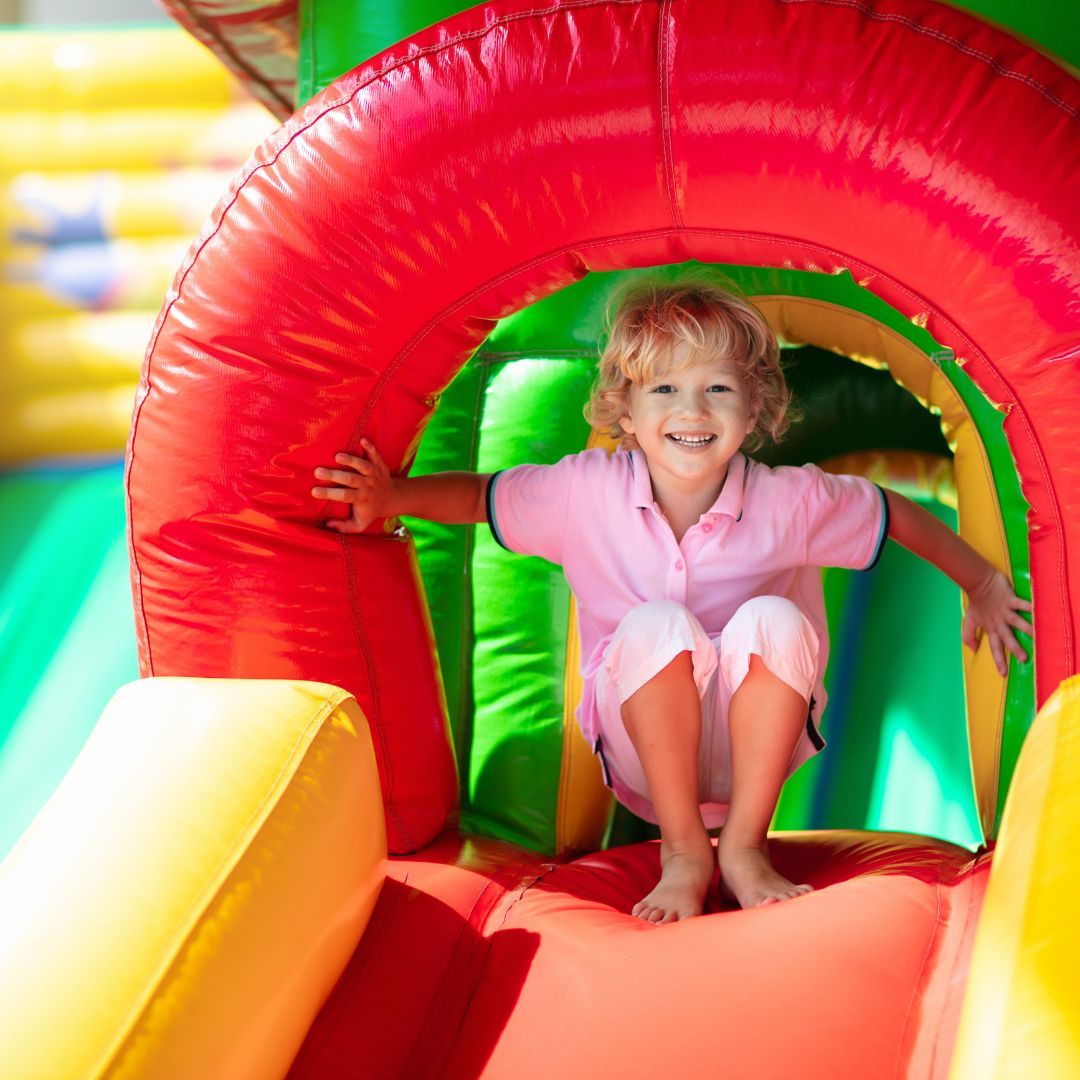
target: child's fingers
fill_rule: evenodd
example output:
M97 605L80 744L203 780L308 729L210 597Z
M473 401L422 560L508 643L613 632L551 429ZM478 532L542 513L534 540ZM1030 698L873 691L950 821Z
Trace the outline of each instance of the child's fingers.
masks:
M1026 662L1027 658L1026 652L1012 630L1007 627L1003 627L996 635L1001 642L1004 650L1006 650L1014 656L1021 662ZM1007 661L1007 656L1003 658Z
M352 517L345 519L331 519L326 522L326 527L331 530L339 533L348 534L355 534L363 531L363 527L360 526Z
M1026 663L1028 659L1027 653L1019 644L1014 637L1010 634L1010 641L1009 650L1017 659L1021 663Z
M371 461L382 466L382 460L380 454L372 443L366 438L361 438L360 442Z
M312 487L311 492L314 497L334 501L345 502L362 501L354 499L355 493L354 488L331 487Z
M325 480L330 480L342 486L356 488L368 484L368 479L357 472L323 468L319 468L314 471L317 478Z
M342 465L346 465L355 473L361 473L365 475L373 475L375 472L375 466L372 462L361 457L344 453L339 453L335 455L335 462Z
M1007 660L1001 638L996 634L990 633L990 645L993 658L998 671L1003 676L1007 675Z
M1009 612L1006 617L1006 621L1013 627L1029 635L1033 635L1034 631L1033 625L1030 622L1014 612Z

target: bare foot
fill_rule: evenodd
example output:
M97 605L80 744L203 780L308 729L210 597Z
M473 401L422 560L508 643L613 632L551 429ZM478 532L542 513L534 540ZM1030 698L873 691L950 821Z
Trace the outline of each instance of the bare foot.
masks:
M705 897L713 875L714 855L711 843L706 835L701 840L678 843L661 842L661 878L657 886L632 908L632 914L645 921L660 924L686 919L703 913Z
M776 872L768 858L767 849L763 847L740 847L730 843L725 845L722 833L717 850L722 884L743 909L772 904L813 891L812 886L804 884L794 884Z

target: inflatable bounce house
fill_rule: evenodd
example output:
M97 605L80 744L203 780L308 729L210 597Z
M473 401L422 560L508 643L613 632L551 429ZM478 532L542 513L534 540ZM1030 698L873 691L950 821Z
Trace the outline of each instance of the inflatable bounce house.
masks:
M6 140L0 166L0 614L0 860L7 853L68 771L113 692L138 674L128 580L122 461L143 350L174 271L199 226L250 149L276 126L264 107L253 102L216 60L178 28L63 31L12 29L0 32L0 68L5 74L2 114Z
M0 867L0 1075L7 1077L880 1077L1066 1077L1080 1074L1079 855L1072 840L1080 821L1080 529L1075 413L1080 395L1080 86L1074 69L981 15L929 0L503 0L462 11L424 9L429 28L364 46L393 20L377 5L168 4L284 121L240 170L178 269L144 355L124 476L140 679L117 692L67 776ZM833 647L827 752L788 783L769 844L778 869L815 890L785 903L652 926L629 913L658 877L658 845L613 804L575 723L579 659L573 605L557 568L500 551L485 529L391 521L355 537L324 528L338 508L310 497L312 470L368 436L399 473L551 462L590 443L581 408L595 369L603 306L618 281L690 267L734 281L768 318L784 344L806 419L763 458L866 473L930 504L1034 602L1032 656L1001 678L986 647L961 651L958 592L896 554L870 575L827 575Z

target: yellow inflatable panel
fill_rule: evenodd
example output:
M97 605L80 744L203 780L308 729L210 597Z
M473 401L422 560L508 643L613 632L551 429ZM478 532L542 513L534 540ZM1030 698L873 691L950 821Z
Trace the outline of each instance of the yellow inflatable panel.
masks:
M183 32L173 28L156 28L95 31L81 28L76 31L22 31L0 34L0 101L7 110L62 108L84 111L126 107L134 100L146 107L166 106L178 101L203 105L224 105L242 96L239 84L208 51Z
M602 846L614 811L614 797L605 785L599 763L585 739L576 720L576 711L582 695L582 681L580 673L580 647L576 601L571 594L569 606L564 685L563 744L556 821L556 856L578 851L594 851ZM593 431L587 440L586 449L601 447L611 453L617 448L617 440Z
M1080 675L1063 682L1037 715L1021 751L1004 810L1000 833L974 947L951 1076L953 1080L1055 1080L1080 1076L1080 902L1080 847L1076 844L1080 825Z
M22 394L0 401L0 464L69 456L115 456L123 451L130 428L137 382L127 383L66 393L38 394Z
M71 772L0 868L0 1076L21 1080L69 1078L241 1078L284 1075L314 1018L361 938L384 878L386 846L379 779L367 724L353 698L332 685L272 681L149 679L123 687L111 701Z
M786 296L760 296L749 298L761 310L781 339L791 344L812 343L876 367L887 367L895 380L941 417L943 432L952 449L960 535L998 569L1009 575L1010 569L1004 525L988 456L960 395L937 366L917 346L869 316L821 300ZM978 652L963 649L964 675L974 788L984 837L993 835L998 799L1000 747L1005 711L1007 680L997 672L985 634Z
M0 173L12 174L28 171L115 169L120 171L190 165L205 166L236 159L238 147L255 147L277 126L267 111L260 105L238 105L229 109L174 106L170 109L152 110L133 107L95 114L72 112L0 112L5 137L0 143Z
M4 366L0 369L0 400L10 400L17 396L32 396L106 388L121 383L135 387L138 382L143 355L155 322L155 313L137 312L82 312L61 317L12 321L7 324L2 342L6 353Z

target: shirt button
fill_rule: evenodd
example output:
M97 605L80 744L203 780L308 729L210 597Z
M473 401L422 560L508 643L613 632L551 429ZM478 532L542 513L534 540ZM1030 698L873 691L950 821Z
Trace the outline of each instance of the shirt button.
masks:
M682 571L684 567L684 563L680 560L675 563L674 567L676 571Z
M702 532L709 533L712 529L712 525L708 523L702 524Z

